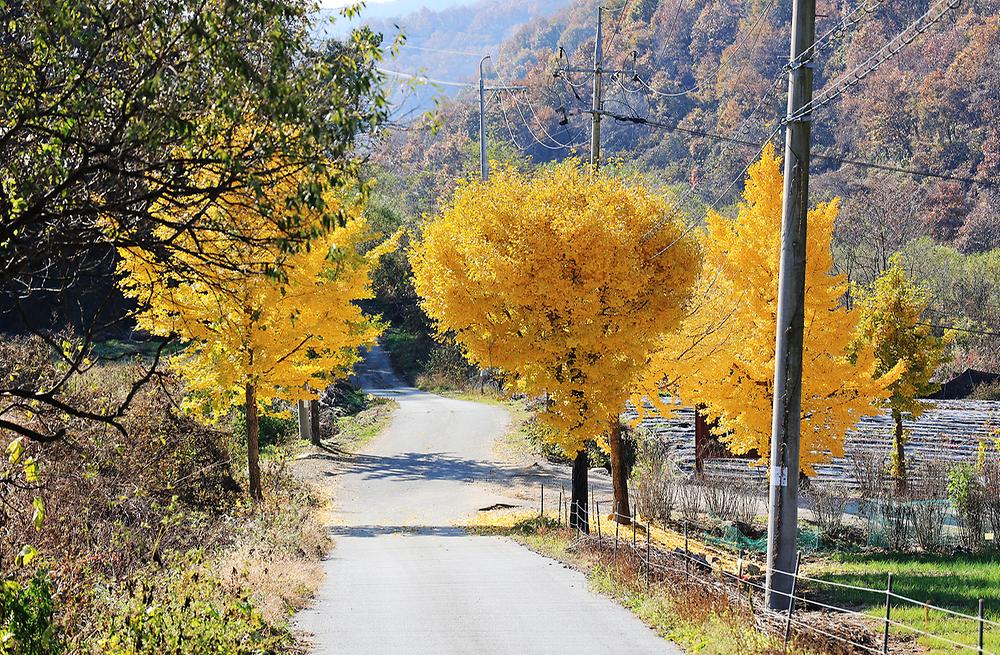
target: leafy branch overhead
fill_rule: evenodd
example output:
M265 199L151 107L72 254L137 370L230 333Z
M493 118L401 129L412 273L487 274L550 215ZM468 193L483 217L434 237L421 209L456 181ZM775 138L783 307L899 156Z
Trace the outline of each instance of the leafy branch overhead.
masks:
M381 58L381 36L365 29L353 31L344 42L314 43L312 4L304 1L144 0L77 2L61 0L50 2L2 3L0 13L5 29L0 60L0 237L0 283L5 291L0 306L5 322L50 341L53 326L73 326L80 343L79 355L65 359L72 374L83 371L93 341L124 325L125 308L113 292L115 259L119 248L138 249L175 268L173 275L183 277L199 265L237 272L243 263L212 244L229 241L265 244L215 219L214 209L228 196L238 192L265 215L278 215L266 244L289 254L348 219L341 204L328 204L330 190L355 180L357 141L374 133L386 118L387 104L375 65ZM28 384L0 390L1 403L26 395L55 411L68 411L59 404L65 387ZM293 184L275 205L266 190L276 178ZM56 438L56 434L27 426L22 434L37 440ZM68 294L81 299L77 306L59 301ZM91 418L114 421L120 410Z

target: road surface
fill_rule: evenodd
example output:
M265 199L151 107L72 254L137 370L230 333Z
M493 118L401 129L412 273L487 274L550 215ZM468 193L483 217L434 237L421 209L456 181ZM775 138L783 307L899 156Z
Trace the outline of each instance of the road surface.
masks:
M314 606L297 617L298 628L312 634L313 653L320 655L367 653L388 654L496 654L611 653L679 655L679 651L614 602L589 591L583 575L504 538L469 535L455 527L483 508L498 502L520 502L504 496L503 485L512 472L492 458L492 444L508 427L509 416L502 407L444 398L404 386L392 371L385 353L377 348L368 354L359 376L361 385L371 392L392 397L400 403L386 432L331 476L337 486L338 526L333 529L336 545L325 565L326 577Z

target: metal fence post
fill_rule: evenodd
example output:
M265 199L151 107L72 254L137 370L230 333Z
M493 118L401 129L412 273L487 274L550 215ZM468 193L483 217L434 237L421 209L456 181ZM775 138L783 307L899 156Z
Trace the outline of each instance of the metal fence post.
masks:
M614 554L614 561L616 567L618 563L619 528L620 522L619 523L617 512L615 512L615 531Z
M558 508L557 515L558 525L561 529L562 525L562 517L563 495L561 489L558 496Z
M595 498L593 490L592 484L590 484L588 490L589 509L590 509L589 513L590 515L594 514L594 504Z
M743 574L744 566L743 561L744 553L743 549L740 549L738 557L737 585L737 598L739 598L739 595L742 590L743 586Z
M541 488L540 493L540 518L544 519L544 483L540 483Z
M648 594L650 588L651 566L651 551L650 544L651 540L650 535L650 528L649 524L646 524L646 589Z
M887 576L887 582L885 602L885 618L883 634L882 655L888 655L891 612L892 574L890 571Z
M984 599L980 598L978 601L978 655L984 655Z
M795 596L801 561L801 551L797 552L794 573L790 589L790 593L785 625L784 638L784 650L787 653L791 629L791 623L795 602Z
M597 528L598 536L598 543L600 548L602 541L601 520L599 500L598 502L595 498L596 514L595 512Z
M690 558L689 549L688 528L688 524L686 521L684 524L684 544L685 566L685 572L686 578L690 578Z
M634 506L633 507L633 513L631 518L632 530L632 541L633 551L636 547L636 519L635 515Z

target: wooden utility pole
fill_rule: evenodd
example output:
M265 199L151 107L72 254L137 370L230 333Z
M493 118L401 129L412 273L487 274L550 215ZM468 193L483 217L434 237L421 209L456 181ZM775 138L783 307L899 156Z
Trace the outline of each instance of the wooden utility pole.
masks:
M619 74L636 75L634 70L604 69L603 42L603 7L598 7L598 14L593 62L592 68L586 68L567 66L557 67L553 74L557 77L575 73L585 73L593 76L591 115L592 115L592 128L590 162L594 171L598 170L600 164L601 146L601 118L606 113L603 109L603 79L605 74L614 76ZM560 47L560 62L564 53Z
M767 567L767 604L772 610L788 609L793 588L796 551L799 467L807 218L810 151L810 114L799 115L800 110L811 101L813 72L810 52L815 39L815 0L793 0L784 167L784 184L775 354L775 365L770 464Z
M488 55L482 58L479 65L479 134L480 156L481 179L485 182L488 178L488 164L486 152L486 119L485 115L486 101L486 92L523 91L528 87L522 86L486 86L484 78L484 63L492 57Z
M593 67L592 118L591 153L591 166L595 172L599 169L600 157L602 107L602 73L603 59L602 36L602 25L603 7L599 6L596 32Z
M486 154L485 104L484 62L491 57L487 55L482 58L479 65L479 126L480 156L481 178L485 182L488 178L488 168Z

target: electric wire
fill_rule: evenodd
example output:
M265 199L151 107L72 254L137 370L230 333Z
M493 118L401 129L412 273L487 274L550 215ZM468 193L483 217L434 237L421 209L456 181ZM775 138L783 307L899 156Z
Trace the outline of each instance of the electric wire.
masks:
M427 83L441 86L465 88L473 88L477 86L471 83L450 81L434 79L421 74L412 74L388 69L380 67L376 67L377 71L385 75Z
M832 28L815 39L813 44L789 62L789 68L799 63L813 59L815 55L827 49L846 33L848 28L856 25L868 15L872 14L886 0L872 0L872 2L864 2L849 12Z
M611 13L619 13L617 24L609 40L607 47L607 51L610 52L613 46L615 40L621 30L630 0L625 0L622 6L616 10L607 10Z
M529 100L524 97L524 103L527 107L529 112L543 135L556 145L554 147L545 143L534 134L529 122L523 112L520 103L518 96L513 96L514 107L520 116L522 121L534 140L539 144L551 150L569 149L582 146L585 142L571 143L564 143L550 134L546 128ZM501 73L495 62L491 61L494 73L504 86L512 86L504 77Z
M863 61L841 76L811 100L785 119L786 122L797 120L809 114L814 110L827 104L860 82L886 62L893 58L908 45L942 19L950 11L957 8L963 0L947 0L944 3L933 5L915 21L906 27L886 44ZM934 14L936 6L945 5Z
M854 166L910 175L917 177L940 179L992 187L1000 186L1000 180L945 174L927 170L893 166L862 160L821 153L812 152L810 157L814 158ZM606 113L613 119L623 122L635 123L677 132L685 133L724 142L728 142L746 146L759 146L764 144L757 142L736 138L711 132L664 123L639 117L611 115Z

